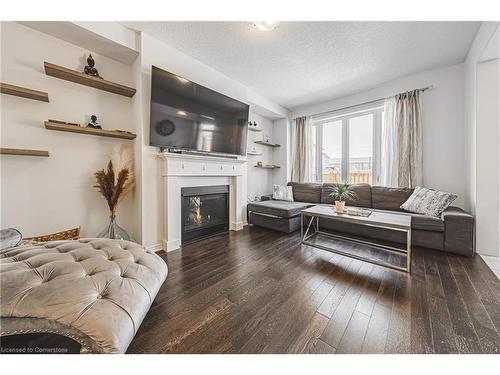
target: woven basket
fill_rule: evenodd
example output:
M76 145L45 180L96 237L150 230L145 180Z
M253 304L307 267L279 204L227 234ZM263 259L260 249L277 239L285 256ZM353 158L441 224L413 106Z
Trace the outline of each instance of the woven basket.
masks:
M36 242L45 242L59 240L75 240L80 238L80 227L76 227L78 228L74 228L59 232L44 235L33 237L28 238L24 238L23 241Z

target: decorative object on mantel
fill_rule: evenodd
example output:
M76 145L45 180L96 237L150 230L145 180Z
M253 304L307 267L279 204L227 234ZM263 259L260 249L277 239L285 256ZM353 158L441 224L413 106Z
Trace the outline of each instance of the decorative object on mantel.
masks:
M102 79L102 77L98 74L98 70L94 67L95 63L95 61L90 53L87 59L87 64L89 64L84 67L84 73L91 76L97 77Z
M347 184L339 183L340 184L335 184L329 189L330 191L329 195L336 199L335 204L335 212L339 214L343 214L345 209L345 201L349 199L350 200L354 200L358 198L357 194L353 191L351 186Z
M91 119L87 126L88 127L96 129L102 129L102 128L97 121L97 116L95 115L91 115L90 119Z
M119 203L126 197L127 193L133 189L135 185L135 176L133 168L133 155L131 147L120 146L114 153L113 157L108 163L107 170L100 170L95 173L97 183L94 185L104 197L108 205L110 212L110 221L104 230L97 235L98 238L105 238L129 240L130 238L126 231L116 223L116 213ZM115 175L115 165L119 173Z
M45 128L50 130L54 130L68 132L107 137L124 139L131 140L136 139L136 134L128 131L120 130L111 130L97 129L90 127L83 127L78 124L72 123L67 123L60 121L49 120L45 122Z

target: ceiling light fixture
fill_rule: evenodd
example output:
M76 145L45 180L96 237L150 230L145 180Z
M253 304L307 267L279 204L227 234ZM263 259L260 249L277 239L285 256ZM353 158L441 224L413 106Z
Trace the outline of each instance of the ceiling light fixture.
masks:
M177 115L183 116L187 116L187 113L186 112L182 110L178 110L177 113Z
M253 25L255 27L261 31L271 31L275 29L279 24L279 22L275 21L261 21L257 22L254 22Z

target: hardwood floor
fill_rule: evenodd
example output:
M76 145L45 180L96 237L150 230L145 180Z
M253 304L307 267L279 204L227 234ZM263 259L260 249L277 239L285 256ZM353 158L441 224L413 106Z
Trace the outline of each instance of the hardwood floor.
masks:
M424 249L414 249L411 275L355 260L314 248L300 245L300 234L286 235L256 227L188 245L182 250L161 255L169 265L168 277L129 348L128 353L500 353L500 282L479 256L471 259Z

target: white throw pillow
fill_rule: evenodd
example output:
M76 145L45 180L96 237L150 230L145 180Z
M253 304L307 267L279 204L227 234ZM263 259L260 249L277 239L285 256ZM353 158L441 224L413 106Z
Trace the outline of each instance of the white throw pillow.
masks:
M273 199L275 200L288 201L293 202L293 191L291 186L283 186L274 184L273 187Z
M439 217L444 210L457 198L457 195L450 193L440 191L417 186L412 194L407 201L402 204L400 208L407 211L416 213Z

